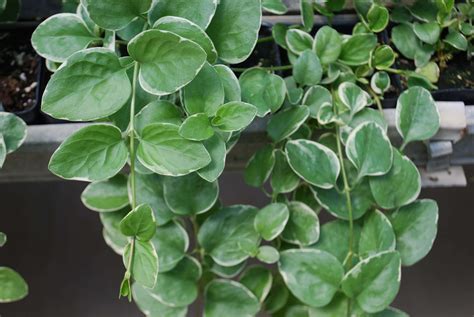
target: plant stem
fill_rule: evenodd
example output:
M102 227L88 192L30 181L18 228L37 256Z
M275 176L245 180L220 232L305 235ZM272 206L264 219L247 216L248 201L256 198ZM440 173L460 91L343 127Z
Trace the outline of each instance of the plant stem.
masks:
M255 66L247 68L230 68L235 72L244 72L249 69L255 67L259 67L266 70L275 71L280 71L289 70L293 69L293 65L274 66L266 67L260 67L259 65L255 65Z
M258 39L257 42L258 43L262 43L269 42L273 41L273 36L266 36L268 37L263 37Z
M130 176L131 205L133 211L136 207L136 188L135 165L136 156L135 149L135 121L134 123L135 115L136 92L139 67L139 63L135 63L132 84L132 95L130 111L130 124L129 128L130 148ZM130 244L130 249L127 270L124 276L128 277L128 282L130 286L130 280L132 277L132 269L135 245L135 237L132 237ZM131 300L131 296L129 296L129 300Z
M374 100L376 104L378 109L382 115L383 117L384 115L383 108L380 97L378 96L372 88L368 86L368 91L370 95L371 95Z

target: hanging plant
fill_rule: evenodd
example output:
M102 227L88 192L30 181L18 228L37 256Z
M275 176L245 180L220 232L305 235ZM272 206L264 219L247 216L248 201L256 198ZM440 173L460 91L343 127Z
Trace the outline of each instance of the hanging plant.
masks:
M438 210L435 201L417 200L422 182L416 166L402 152L409 143L430 139L439 129L439 114L430 93L423 88L414 86L400 95L397 107L397 128L403 140L400 148L394 147L387 136L387 126L381 107L384 93L390 88L390 76L396 56L390 47L379 43L375 32L380 32L389 24L386 10L372 4L368 20L356 26L352 35L344 35L326 25L313 37L311 33L314 2L302 1L304 28L275 24L272 37L288 54L290 65L244 69L229 67L247 60L256 45L262 17L261 0L132 1L86 0L78 7L77 14L58 14L44 21L32 36L32 43L39 54L58 67L46 89L41 109L55 118L73 121L96 121L71 135L53 154L48 168L60 178L90 182L80 198L89 209L99 212L106 244L123 257L125 272L119 294L133 300L147 316L184 316L199 296L204 297L204 317L253 316L262 311L277 315L343 316L388 313L398 317L406 314L389 307L399 290L401 266L413 265L428 253L436 236ZM269 196L269 204L261 209L247 205L221 206L218 179L224 170L226 157L244 129L257 117L266 117L269 140L250 160L243 176L249 185L262 188ZM287 12L281 1L263 1L263 8L274 13ZM323 208L335 219L322 225L318 215ZM284 79L277 71L289 72ZM238 79L234 72L243 72Z

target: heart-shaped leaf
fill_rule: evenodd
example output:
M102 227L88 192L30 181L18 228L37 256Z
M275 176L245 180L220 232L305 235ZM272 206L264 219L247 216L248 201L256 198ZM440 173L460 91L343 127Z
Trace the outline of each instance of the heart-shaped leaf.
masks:
M81 196L81 199L84 205L88 208L95 211L102 212L118 211L127 206L128 206L129 202L127 184L127 178L124 174L119 174L114 177L106 181L92 183L86 187Z
M162 273L172 270L184 257L189 246L189 239L186 231L182 226L175 222L171 222L163 226L158 227L154 236L151 241L159 254L159 272Z
M377 124L373 122L369 122L358 126L357 128L352 131L347 140L346 145L346 153L348 158L357 169L359 178L370 175L373 176L386 175L392 166L393 158L393 153L390 141L384 130Z
M377 44L377 37L373 34L354 34L348 39L343 42L342 50L340 55L339 60L346 64L351 66L355 66L362 65L368 63L370 56L370 54Z
M49 165L50 171L61 178L89 181L101 181L112 177L118 173L126 163L128 156L128 151L119 129L111 125L103 124L96 124L81 129L73 134L62 143L60 147L56 150L51 158Z
M382 212L376 210L366 215L362 229L359 242L359 255L361 259L366 258L382 252L395 250L395 234L389 220Z
M256 45L262 17L261 0L242 0L237 2L233 0L221 0L211 23L208 28L207 32L212 40L218 52L219 58L228 63L235 64L242 62L248 58Z
M204 317L220 317L224 316L231 317L250 317L256 315L260 309L260 306L257 297L243 285L237 282L228 280L218 280L220 279L211 281L206 287L205 292L205 298Z
M317 242L320 235L320 230L319 219L316 213L310 207L303 203L298 201L295 201L288 204L288 207L290 212L288 221L281 236L282 239L287 242L298 245L301 247L308 246Z
M309 249L295 249L280 252L279 270L287 286L295 297L296 297L306 305L314 307L321 307L329 304L340 286L344 272L342 265L334 256L324 251ZM306 270L300 270L303 266Z
M193 141L187 140L180 136L178 131L180 127L170 124L153 124L148 126L143 130L137 153L138 158L143 165L156 173L169 176L181 176L189 174L204 167L210 163L211 159L204 146L200 143Z
M284 110L272 116L269 121L267 127L267 132L271 139L275 142L279 142L287 138L297 131L305 122L309 115L309 111L308 107L304 106L295 106Z
M254 207L242 205L227 207L212 215L204 222L198 234L198 239L200 244L213 259L214 261L223 266L234 266L246 260L250 255L241 247L245 243L257 247L260 239L258 234L254 228L254 220L258 210ZM219 239L214 238L219 236Z
M284 204L280 203L272 203L259 211L256 216L254 222L255 229L265 240L270 241L276 238L284 229L288 221L290 215L288 207Z
M214 116L219 106L224 102L225 92L220 77L214 67L206 62L201 70L191 83L184 87L182 95L186 110L190 114L206 113L209 117Z
M320 188L332 188L335 184L340 171L340 165L337 157L335 153L324 145L308 140L295 140L287 143L286 148L286 154L290 165L296 174L309 183ZM313 167L318 165L318 170Z
M369 94L363 90L357 85L353 83L349 82L345 82L339 86L338 91L338 95L342 103L350 110L351 116L353 116L360 111L364 109L364 108L372 103L372 101Z
M210 183L203 179L196 173L193 173L188 175L180 177L166 177L164 180L164 196L166 203L173 212L179 215L194 215L206 212L214 205L218 197L219 188L217 182Z
M153 30L149 30L139 34L128 43L128 51L131 57L140 64L139 82L144 90L152 94L159 95L165 95L170 94L182 88L194 79L205 63L207 56L206 52L196 43L168 31ZM147 49L154 46L153 50Z
M74 14L66 13L57 14L43 21L36 29L32 35L31 41L34 48L42 57L52 61L62 63L70 56L78 51L86 48L94 41L100 39L90 32L80 17Z
M374 313L379 312L387 308L397 295L400 286L401 264L400 255L395 251L387 251L368 258L360 262L345 275L342 284L342 289L347 296L356 300L360 307L365 311L369 313Z
M293 75L296 82L303 85L316 85L322 80L323 71L321 63L317 55L311 50L304 50L298 58L294 64Z
M324 26L320 29L319 29L315 37L314 44L313 48L320 60L323 65L326 65L337 61L342 50L342 37L337 31L332 28L328 26Z
M154 218L153 211L148 205L139 205L124 217L120 223L120 230L125 236L134 237L142 241L149 241L154 235L156 231L156 223Z
M421 189L421 180L420 175L416 167L406 156L402 156L396 149L393 153L393 163L392 167L388 173L382 176L372 177L370 179L370 185L371 191L375 200L380 207L387 209L391 209L409 204L417 198Z
M208 139L214 135L214 130L213 130L208 117L206 114L200 113L201 114L196 114L189 117L182 124L179 129L179 134L183 137L189 140L198 141L202 141Z
M217 5L217 1L213 0L160 0L158 1L154 1L148 13L149 22L152 26L159 18L171 16L174 17L181 17L193 22L201 28L206 29L210 23L215 13Z
M125 105L131 95L131 85L125 69L121 66L118 58L113 51L103 48L94 48L77 52L71 56L63 66L54 73L45 90L42 103L42 111L58 119L63 119L73 121L90 121L106 117L113 114ZM94 69L94 76L90 75L90 69Z
M218 128L222 131L226 132L230 132L239 131L245 128L252 122L255 117L257 113L257 108L250 104L242 102L235 101L222 105L218 108L214 118L212 120L212 125Z
M401 94L397 102L396 121L397 130L403 138L405 145L413 141L419 141L426 140L434 136L438 131L440 124L440 116L435 102L429 91L421 87L412 87Z
M438 206L434 200L420 200L399 209L390 215L390 220L394 229L397 241L397 249L400 253L403 265L408 266L413 265L426 256L431 249L437 234L438 212Z

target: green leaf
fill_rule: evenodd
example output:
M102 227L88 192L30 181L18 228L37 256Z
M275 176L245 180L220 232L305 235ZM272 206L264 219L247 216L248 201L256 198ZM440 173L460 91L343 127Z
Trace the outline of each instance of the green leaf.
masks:
M200 244L216 263L223 266L234 266L246 260L249 256L248 252L242 249L241 245L246 244L254 246L257 248L260 241L259 235L254 228L254 220L257 213L257 209L251 206L239 205L227 207L212 215L204 222L198 234L198 240Z
M185 256L177 265L173 270L164 273L160 273L158 276L156 285L150 292L158 301L168 306L177 308L187 306L193 303L196 299L198 295L198 287L197 282L200 278L202 274L201 264L191 256Z
M178 126L182 124L182 120L181 119L182 115L179 109L175 105L168 101L164 100L156 100L146 105L135 117L135 129L138 134L141 135L145 127L152 124L159 123L166 123L173 124Z
M137 19L128 24L125 28L118 30L116 32L118 36L122 39L126 41L130 41L132 39L137 35L142 32L145 26L146 21L142 19Z
M399 290L401 270L400 269L400 255L395 251L387 251L368 258L360 262L346 274L342 283L342 289L347 296L356 300L360 307L365 311L369 313L374 313L379 312L388 307L395 298Z
M108 180L89 184L83 192L81 196L81 200L86 207L94 211L101 212L106 212L117 211L129 205L129 202L127 184L127 175L119 174Z
M415 165L410 160L407 156L402 156L396 149L393 153L393 165L389 173L382 176L375 177L371 177L369 181L372 194L375 200L379 206L385 209L391 209L409 204L415 200L419 194L421 189L421 180L420 175Z
M308 184L302 184L302 185L298 187L294 193L294 200L304 203L317 213L321 210L321 207L316 199L316 197L314 193Z
M183 90L182 96L186 110L190 114L205 113L210 117L215 115L219 107L224 101L225 93L223 85L217 72L213 66L206 62L198 74Z
M327 305L323 307L317 308L313 307L309 308L309 317L328 317L343 316L347 315L348 309L348 298L341 293L337 293L331 302Z
M152 6L148 14L149 21L152 26L158 19L168 16L179 17L189 20L198 25L201 29L206 29L211 21L215 13L217 5L217 1L213 0L161 0L153 2Z
M316 54L311 50L305 50L298 58L294 66L293 75L296 82L303 85L316 85L322 80L323 71L320 60Z
M123 255L125 247L127 246L129 242L127 237L122 234L119 227L121 221L129 211L129 207L116 212L112 212L100 213L100 219L103 225L103 237L107 245L115 252L120 255Z
M228 67L224 65L215 65L214 68L217 72L219 76L224 89L225 94L225 98L224 102L227 103L233 101L241 101L241 90L238 79L232 70Z
M207 55L203 49L196 43L168 31L150 30L141 33L129 42L128 47L128 51L131 57L140 64L139 82L144 90L152 94L159 95L167 95L175 92L191 82L197 75L205 63ZM155 47L152 51L148 47Z
M165 16L154 23L153 28L158 29L164 31L168 31L199 44L200 47L205 51L207 55L207 59L209 63L214 63L217 59L217 52L212 41L202 28L196 24L187 19L174 16ZM161 0L161 3L166 2Z
M27 134L27 126L25 122L14 114L5 112L0 112L0 135L3 136L4 145L5 145L6 154L11 153L19 148L23 143L26 138Z
M288 48L286 42L286 33L288 32L289 28L290 27L285 24L281 23L275 23L272 28L272 35L274 39L275 42L280 46L286 50L288 50Z
M302 54L305 50L311 50L313 45L313 39L309 33L296 29L289 29L286 34L286 43L288 47L291 52L298 55Z
M5 233L1 232L0 233L0 247L2 247L6 244L7 240L7 235Z
M267 144L256 152L249 161L245 169L244 174L244 178L246 183L251 186L256 187L261 187L267 180L269 178L275 164L275 156L272 145Z
M278 110L283 104L287 92L285 82L282 78L267 71L261 68L250 68L241 75L239 80L242 91L242 100L251 104L257 107L257 115L261 118L271 111L274 112Z
M393 158L393 153L390 141L383 128L376 123L372 122L368 122L360 125L352 131L347 140L346 145L346 154L348 158L357 169L359 178L366 176L379 176L388 173L392 166Z
M76 14L62 13L53 16L47 19L38 26L32 35L31 41L34 48L41 56L49 60L62 63L70 56L78 51L86 48L94 41L99 39L90 32L82 20Z
M227 280L216 279L207 284L205 291L205 298L204 317L220 317L224 316L229 317L250 317L256 315L260 309L260 306L258 300L254 294L244 286L238 282Z
M186 317L188 309L188 306L180 307L171 307L164 304L157 300L150 289L144 287L137 283L134 283L132 289L134 302L135 302L140 310L145 314L150 317L156 316L163 317Z
M282 233L288 221L290 215L288 207L284 204L280 203L273 203L268 205L259 211L256 216L254 222L255 229L265 240L270 241L274 239Z
M391 85L391 81L390 77L387 72L381 71L383 72L378 72L373 75L371 79L371 87L373 91L377 94L382 95L389 89Z
M336 154L331 150L325 146L313 141L305 140L294 140L286 143L286 153L289 164L296 174L309 183L315 186L328 189L334 187L340 171L340 165ZM318 165L318 170L313 167Z
M158 257L154 245L150 241L146 241L135 240L134 244L133 255L131 263L131 275L134 281L148 288L153 288L157 282L158 270ZM125 249L123 257L123 261L126 268L128 269L131 247L131 243L129 243Z
M417 52L420 50L421 44L414 31L412 26L408 24L396 25L392 30L392 40L395 46L401 54L405 57L409 59L414 59Z
M271 13L280 15L285 14L288 10L288 9L285 3L281 0L262 0L262 5L263 9Z
M159 254L159 272L162 273L170 271L175 268L184 257L189 247L189 239L186 230L176 222L169 222L168 224L158 227L154 236L151 241Z
M272 116L269 121L267 127L267 132L271 139L276 143L281 141L287 138L296 132L305 122L309 115L309 111L308 107L304 106L295 106L284 110Z
M313 118L317 118L319 111L323 105L329 103L331 106L333 102L332 100L332 96L328 89L322 86L313 86L308 89L303 99L302 103L310 108L310 116Z
M271 272L266 268L259 265L249 267L243 272L240 278L240 283L246 287L256 296L260 303L262 303L268 295L270 291L272 285L273 279Z
M280 275L276 275L273 280L272 287L268 296L264 303L264 307L266 312L273 314L276 312L281 310L287 304L289 296L289 292Z
M440 37L441 32L441 28L437 22L421 23L415 22L413 25L413 30L417 37L422 41L429 44L434 45L437 43Z
M150 206L146 205L139 205L124 217L120 223L120 230L125 236L134 237L141 241L145 242L151 240L154 235L156 231L156 223L154 218L153 211Z
M189 140L198 141L202 141L208 139L214 135L214 131L210 123L207 115L203 113L198 113L187 118L179 128L179 134L184 138Z
M389 22L389 11L383 6L376 4L372 4L371 8L370 9L367 14L367 19L369 28L374 32L378 33L379 32L383 31L387 26Z
M201 143L184 139L178 134L179 127L171 124L158 124L148 125L143 131L137 153L138 158L144 166L158 174L170 176L181 176L189 174L202 168L208 165L211 161L209 154Z
M312 30L314 23L314 16L313 1L311 0L300 0L300 7L302 22L304 29L308 32Z
M321 226L321 231L320 238L317 243L309 247L330 253L338 259L340 263L344 263L346 260L349 253L350 228L348 221L335 220L334 221L328 222ZM358 253L358 242L361 230L360 226L356 223L353 230L354 236L353 252Z
M370 58L370 54L377 44L377 37L373 34L355 34L348 39L343 42L342 50L340 55L339 60L344 63L351 66L355 66L362 65L368 63Z
M339 287L343 277L344 271L342 266L338 260L330 254L324 251L309 249L294 249L281 252L280 255L279 270L286 284L294 296L295 296L306 305L314 307L321 307L330 303Z
M379 70L382 70L390 68L394 63L396 58L396 54L395 53L391 47L387 45L382 45L378 47L377 47L374 52L372 58L372 66Z
M309 313L309 309L311 309L307 306L301 305L295 305L288 307L285 312L285 317L310 317Z
M25 281L18 273L11 269L7 267L0 267L0 303L8 303L20 300L28 295L28 286Z
M438 207L435 201L424 199L415 202L399 209L389 216L391 222L397 239L397 249L400 253L403 265L408 266L413 265L425 257L431 249L437 234L438 212Z
M359 257L363 259L385 251L390 251L395 250L395 244L396 244L394 232L389 220L382 212L376 210L366 215L362 229L359 242Z
M275 163L272 174L270 182L272 188L275 193L288 193L294 191L300 183L300 178L293 171L288 163L287 159L283 151L279 150L275 150Z
M339 86L338 91L338 95L343 105L349 109L352 117L359 112L372 103L372 101L369 94L363 90L357 85L353 83L349 82L345 82Z
M315 37L313 48L320 60L323 65L326 65L337 61L342 50L342 38L340 34L334 29L328 26L324 26L320 29L319 29Z
M241 273L248 263L245 261L238 264L238 265L227 267L226 266L222 266L214 262L212 264L210 271L220 277L230 279L235 277Z
M175 214L182 215L194 215L203 213L211 209L217 200L219 191L218 183L214 182L210 183L203 179L197 174L197 173L193 173L188 175L179 177L166 177L164 180L164 196L166 203Z
M304 91L303 88L297 86L296 82L293 76L291 76L284 78L284 79L287 90L287 94L288 100L292 105L296 105L299 103L303 96Z
M209 182L213 182L217 180L224 170L225 166L226 154L226 145L224 141L218 134L214 134L214 136L204 141L203 143L206 149L210 155L212 160L210 164L199 170L197 172L201 177Z
M282 233L281 237L284 241L304 247L315 243L318 241L320 234L320 228L319 219L316 213L307 205L301 202L293 201L288 204L290 215L289 219Z
M242 0L237 2L233 0L220 0L215 14L207 30L207 32L212 40L218 52L219 58L223 61L232 64L236 64L242 62L248 58L256 45L262 18L261 0ZM192 14L195 14L195 9Z
M92 20L98 25L103 28L111 30L119 30L127 26L131 22L149 10L152 0L123 0L119 2L112 0L82 0Z
M453 31L448 34L444 40L444 41L453 47L458 50L465 51L467 50L469 43L465 36L461 33L457 31Z
M175 216L175 215L166 204L163 195L163 179L161 176L154 174L147 175L139 173L135 173L135 195L137 204L144 204L148 205L152 208L157 225L161 226L171 221ZM131 202L131 179L129 178L128 190L129 192L129 199Z
M440 125L440 116L435 102L429 91L421 87L412 87L401 94L397 102L396 115L396 123L397 129L401 136L403 137L405 145L413 141L420 141L429 139L437 133Z
M64 141L52 156L48 166L50 171L56 175L65 179L81 180L86 181L100 181L105 180L114 176L123 168L127 161L128 157L128 150L119 129L111 125L103 124L96 124L85 127L74 133Z
M360 14L364 17L366 17L370 9L373 2L373 0L354 0L354 7L359 14Z
M75 53L54 73L45 90L42 103L42 111L58 119L73 121L90 121L106 117L113 114L125 105L131 94L131 85L126 70L122 67L116 54L105 48L92 48ZM89 73L93 70L93 76Z
M264 263L269 264L273 264L279 261L279 254L278 250L271 246L260 246L258 250L257 259Z
M222 131L226 132L230 132L239 131L247 127L254 119L257 113L257 108L250 104L242 102L234 101L236 102L230 102L220 106L217 110L215 116L212 120L212 125L218 128Z

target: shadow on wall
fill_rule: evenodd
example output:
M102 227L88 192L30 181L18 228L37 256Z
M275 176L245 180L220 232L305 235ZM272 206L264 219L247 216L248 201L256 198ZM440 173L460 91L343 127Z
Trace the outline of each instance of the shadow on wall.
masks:
M120 259L102 241L101 226L98 215L82 206L79 196L85 186L85 183L55 182L51 183L0 184L0 200L2 204L0 215L0 231L5 231L9 238L8 244L0 250L0 264L17 268L30 284L30 294L24 301L0 306L0 316L5 317L97 317L127 317L142 316L133 304L118 299L118 290L123 271ZM474 264L474 250L472 234L474 195L474 186L461 189L439 189L425 190L421 197L437 199L440 206L440 224L438 237L433 250L425 259L413 267L402 270L404 275L400 293L394 305L417 317L473 316L474 310L474 275L472 271ZM243 203L264 206L268 200L259 191L245 186L241 173L226 173L221 180L221 196L225 204Z

